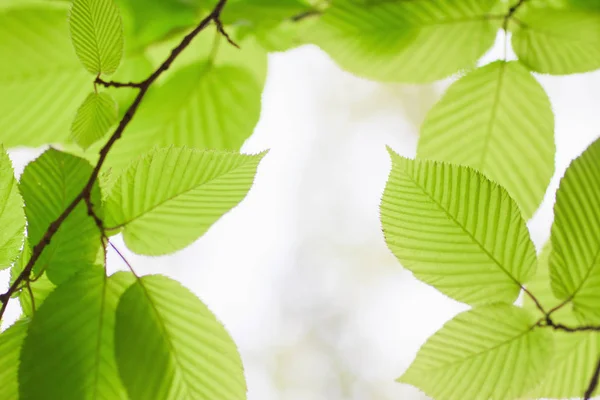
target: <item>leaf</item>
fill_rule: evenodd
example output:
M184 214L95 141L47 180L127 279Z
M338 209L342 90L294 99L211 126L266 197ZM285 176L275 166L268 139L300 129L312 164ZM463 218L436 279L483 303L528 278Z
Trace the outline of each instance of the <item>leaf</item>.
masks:
M116 356L120 376L132 400L145 399L161 400L165 399L190 400L208 399L213 400L234 400L246 398L246 387L241 360L234 343L222 325L202 302L177 282L162 276L154 275L143 277L127 290L121 298L117 310L115 338ZM150 357L153 362L143 362Z
M32 319L21 353L21 364L19 368L19 382L21 398L26 399L104 399L108 400L127 399L126 392L119 380L114 351L115 312L119 298L129 284L133 283L133 275L121 275L107 279L102 268L97 266L85 268L51 293Z
M227 6L223 9L222 18L223 23L235 25L242 25L255 27L261 25L274 26L297 15L311 9L303 1L299 0L235 0L227 3Z
M552 339L548 331L540 328L532 328L536 321L534 317L527 312L514 306L505 304L492 304L467 311L458 315L432 336L427 341L420 349L415 360L399 381L415 386L437 400L454 399L514 399L524 394L542 379L547 369L552 350Z
M116 143L107 159L107 165L118 171L126 166L137 156L144 154L156 145L162 147L173 145L204 149L229 150L238 151L244 142L252 133L260 115L261 88L251 74L243 68L226 66L220 67L211 67L205 63L189 66L174 73L170 79L154 91L149 93L123 139Z
M84 187L92 171L92 166L85 160L50 148L25 168L21 180L20 187L26 206L25 211L27 216L29 239L30 243L36 244L42 239L50 224L57 219ZM93 218L89 217L86 204L82 201L60 227L37 261L33 271L36 276L42 271L46 271L50 280L57 285L66 280L83 266L93 264L101 246L100 233ZM92 192L92 200L95 205L100 205L100 193L96 184ZM100 211L96 206L96 213Z
M592 323L600 323L600 209L597 202L600 197L600 140L596 140L583 154L572 162L561 181L556 196L554 211L555 217L551 232L552 252L550 256L550 273L553 292L558 299L572 302L575 313Z
M600 68L600 13L596 13L576 10L527 7L523 13L517 13L518 18L521 22L513 32L512 41L513 48L520 61L533 71L558 75L586 72Z
M67 8L63 2L39 2L35 4L17 4L4 8L0 8L0 60L10 60L10 62L0 62L0 133L0 142L7 147L11 147L24 145L33 147L66 140L69 135L69 128L78 105L82 102L91 86L89 75L82 70L73 50L68 36L67 17Z
M523 284L535 273L536 254L525 224L517 206L504 189L470 168L437 162L405 159L391 151L392 169L381 203L381 219L387 244L396 257L419 279L435 287L445 294L459 301L473 305L497 302L511 303L515 301Z
M521 208L524 218L529 220L541 202L554 171L555 144L554 139L554 117L550 102L543 88L523 66L516 62L497 61L484 67L475 70L451 85L445 95L429 112L422 127L418 148L418 157L448 162L473 167L504 187Z
M412 1L390 1L371 3L364 0L347 0L333 3L319 20L306 33L309 39L324 50L343 68L357 75L381 81L395 81L421 83L435 81L474 66L479 58L494 44L498 23L489 19L488 14L495 5L496 0L450 0Z
M0 334L0 399L5 400L9 400L18 399L19 390L17 376L20 360L20 355L22 343L25 337L30 319L21 319Z
M124 43L123 34L123 26L119 10L113 0L73 0L69 16L69 24L72 42L78 57L86 69L94 75L104 74L109 75L116 71L122 59Z
M78 110L72 125L71 130L72 134L71 138L84 149L88 148L89 146L103 137L111 126L117 121L118 115L118 105L111 95L105 92L101 93L92 92L84 101Z
M19 192L18 185L14 175L12 163L4 147L0 145L0 225L3 229L0 229L0 269L4 269L10 266L18 256L23 243L25 227L25 215L23 207L23 200Z
M153 151L133 164L117 178L106 201L106 227L110 230L123 228L123 238L129 249L139 254L160 255L180 250L190 244L207 231L209 227L244 198L252 185L258 164L265 153L251 156L226 152L204 151L173 147Z

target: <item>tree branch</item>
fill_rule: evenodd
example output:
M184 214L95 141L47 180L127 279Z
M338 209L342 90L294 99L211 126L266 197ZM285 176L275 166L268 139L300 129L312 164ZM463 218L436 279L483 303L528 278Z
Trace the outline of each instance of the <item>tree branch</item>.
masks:
M588 387L584 395L584 400L590 400L593 394L593 393L597 387L599 382L600 372L600 358L599 360L595 370Z
M0 321L1 321L11 296L18 290L20 283L28 281L35 264L60 227L81 201L84 201L91 207L91 195L92 189L98 178L101 169L112 147L121 137L125 129L132 119L151 85L169 68L174 61L199 33L207 27L211 22L215 22L221 33L228 37L222 28L220 16L227 0L219 0L212 12L199 23L172 51L165 61L145 80L137 84L123 84L115 82L105 82L97 78L96 82L106 86L123 87L134 87L139 89L138 94L128 109L114 132L100 151L98 160L86 184L82 190L60 215L57 219L51 223L38 243L33 247L31 257L23 270L4 294L0 295L1 306L0 311ZM92 215L95 215L92 209L88 208Z

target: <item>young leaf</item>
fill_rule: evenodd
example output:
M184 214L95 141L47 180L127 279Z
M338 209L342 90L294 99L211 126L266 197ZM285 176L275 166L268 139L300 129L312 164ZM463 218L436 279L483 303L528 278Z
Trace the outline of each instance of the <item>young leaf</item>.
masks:
M435 162L405 159L391 151L392 169L381 203L381 219L387 244L397 258L419 279L431 285L452 298L470 304L478 304L498 302L514 303L522 286L535 272L536 255L524 221L517 206L504 189L470 168Z
M106 201L106 225L108 229L123 228L123 238L128 247L136 253L150 255L166 254L186 247L202 235L215 222L244 198L252 185L257 167L265 153L251 156L227 152L203 151L174 147L166 149L154 150L130 166L115 182Z
M529 219L540 204L554 171L554 117L549 99L544 90L528 70L517 62L498 61L475 70L451 85L445 95L429 112L422 126L417 156L473 167L504 187L520 207L525 219Z
M53 149L49 149L25 168L20 184L21 191L25 201L30 243L39 243L50 225L82 190L92 172L92 166L85 160ZM95 262L98 251L101 247L100 233L93 219L88 214L87 205L81 202L60 227L36 263L33 271L36 276L42 271L47 271L48 276L53 283L58 285L86 265L90 265ZM100 205L100 192L96 184L92 193L93 204Z
M447 323L424 344L419 351L415 360L398 381L416 386L437 400L464 399L514 399L526 393L540 381L546 372L552 351L552 340L549 331L539 328L532 328L537 320L526 311L508 304L494 304L476 308L462 313Z
M323 49L345 69L358 75L378 80L422 83L444 78L463 69L473 67L476 62L494 42L497 28L487 15L497 2L493 0L434 0L425 2L419 1L392 1L370 2L362 0L347 0L333 3L319 20L307 32L308 38Z
M115 72L120 64L123 53L124 42L123 37L123 27L119 10L113 0L73 0L72 6L69 16L69 24L73 45L80 60L86 69L94 75L104 74L109 75Z
M237 400L246 398L246 387L241 360L234 343L222 325L202 302L177 282L162 276L144 276L128 289L121 298L117 309L115 339L116 358L120 375L131 400L201 399L222 400ZM149 357L153 357L151 362L145 362Z
M71 138L73 140L84 149L88 148L89 146L103 137L111 126L117 121L118 115L118 107L116 102L111 95L105 92L101 93L92 92L88 96L78 110L71 128L72 133Z
M82 69L72 48L67 32L67 8L63 2L37 2L33 4L24 4L21 0L16 4L0 9L0 61L0 111L0 141L4 146L11 147L24 145L32 147L64 141L68 138L70 125L78 105L83 101L90 86L89 75Z
M115 312L119 298L129 284L133 283L134 277L130 274L107 279L102 268L98 266L88 266L51 293L32 319L23 345L19 370L19 383L21 399L127 399L126 393L119 379L114 352Z
M572 302L574 311L580 316L593 323L600 323L600 222L600 209L598 201L600 197L600 140L596 140L583 154L572 162L561 181L557 192L554 210L555 218L551 231L552 251L550 258L550 273L553 292L559 299Z
M29 319L21 319L15 323L0 335L0 399L5 400L18 399L19 390L17 377L20 360L21 347L27 331Z
M561 75L591 71L600 68L600 13L589 12L567 9L560 10L548 8L542 8L527 7L522 14L517 14L520 22L513 33L512 40L512 46L520 61L534 71L545 73Z
M108 158L107 164L117 170L125 166L132 160L132 156L143 154L156 145L166 147L170 145L238 151L253 131L260 114L261 87L257 83L254 77L244 68L227 66L213 67L206 63L191 65L175 72L168 81L149 94L129 128L127 135L115 145Z
M9 267L18 256L22 245L25 233L25 215L23 207L23 200L19 192L18 184L15 178L11 160L4 148L0 144L0 248L0 270Z

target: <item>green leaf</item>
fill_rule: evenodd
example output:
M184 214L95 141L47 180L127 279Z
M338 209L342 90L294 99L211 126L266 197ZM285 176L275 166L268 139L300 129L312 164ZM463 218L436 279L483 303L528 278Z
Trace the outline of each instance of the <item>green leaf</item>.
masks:
M517 13L518 18L521 23L516 25L512 38L512 46L520 61L533 71L559 75L586 72L600 68L600 13L596 13L576 10L527 7L523 13Z
M88 148L89 146L103 137L111 126L117 121L118 115L118 105L111 95L105 92L102 93L92 92L84 101L78 110L72 125L71 130L72 134L71 139L73 140L84 149Z
M63 2L39 2L35 4L20 4L0 9L0 60L11 60L0 64L0 142L9 147L24 145L29 146L37 146L64 141L69 137L69 128L76 110L85 97L91 86L89 75L82 70L68 37L67 8Z
M526 226L517 206L504 189L470 168L435 162L406 159L390 151L392 159L392 170L381 202L381 219L387 244L397 258L419 279L431 285L452 298L472 305L497 302L513 303L521 290L521 285L535 273L536 254Z
M107 166L119 170L129 164L135 157L145 153L156 145L164 147L173 145L204 149L231 150L238 151L244 142L252 133L260 115L261 88L251 74L243 68L230 66L212 67L207 63L191 65L178 71L163 85L149 93L124 137L116 143L107 159Z
M310 9L303 1L299 0L236 0L228 2L222 13L222 21L227 24L239 25L256 27L261 25L274 26L282 22Z
M508 304L493 304L463 312L447 323L421 347L414 362L399 380L417 387L436 400L455 399L514 399L524 394L538 383L546 372L552 351L552 338L547 330L532 327L536 321L534 317L524 310Z
M124 43L123 34L123 26L119 10L113 0L73 0L69 16L69 23L71 36L76 53L85 68L94 75L106 74L110 75L116 71L122 59Z
M526 68L516 62L498 61L475 70L451 85L441 100L431 109L422 125L418 148L418 157L469 166L476 169L504 187L521 208L524 218L529 220L541 202L554 171L555 144L554 139L554 117L550 102L544 90Z
M177 282L162 276L144 276L127 290L121 298L117 310L115 338L116 356L120 376L132 400L194 399L235 400L246 398L246 387L241 359L233 341L222 325L202 302Z
M213 151L203 151L173 147L166 149L154 150L130 166L115 182L106 201L106 225L109 230L123 228L123 238L128 247L136 253L150 255L168 254L186 247L207 231L209 227L245 197L253 182L257 167L265 153L251 156L233 153Z
M85 160L50 148L26 167L22 176L20 186L26 206L25 211L27 216L29 239L30 243L36 244L42 239L50 224L57 219L84 187L92 171L92 166ZM88 214L86 204L82 201L66 219L39 258L33 270L36 277L41 271L46 271L51 281L57 285L64 281L84 266L93 264L101 244L100 233L93 219ZM91 194L94 205L100 205L100 192L96 184Z
M594 323L600 323L600 223L600 209L597 202L600 197L600 140L597 140L579 157L572 162L561 181L557 192L554 210L555 218L551 231L552 251L550 258L550 273L553 291L557 298L572 302L574 311L581 317Z
M98 266L87 267L55 290L38 310L32 320L22 348L19 372L19 382L21 399L127 399L125 390L119 380L114 351L115 312L119 298L129 284L133 283L133 275L120 275L116 278L107 279L102 268Z
M20 360L21 347L27 331L29 319L21 319L15 323L6 330L0 334L0 399L5 400L13 400L18 399L19 390L17 377Z
M437 80L474 66L479 58L494 44L498 23L489 19L488 14L496 4L496 0L447 0L415 1L386 1L371 3L364 0L347 0L334 3L317 22L307 32L307 37L324 50L345 69L355 74L377 80L423 83Z
M23 200L19 192L18 184L15 178L11 160L4 148L0 144L0 225L3 229L0 229L0 269L4 269L10 266L20 253L21 247L23 243L25 227L25 215L23 207Z

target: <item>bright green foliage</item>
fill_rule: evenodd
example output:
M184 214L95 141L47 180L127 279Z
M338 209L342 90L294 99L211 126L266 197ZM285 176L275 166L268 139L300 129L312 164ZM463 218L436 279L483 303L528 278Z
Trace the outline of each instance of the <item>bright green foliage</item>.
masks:
M0 144L0 247L0 270L10 266L13 261L18 257L23 242L25 226L25 215L23 207L23 200L19 192L11 161L4 148Z
M520 24L516 25L512 40L514 50L521 62L534 71L552 74L567 74L591 71L600 68L600 13L596 13L569 9L564 10L530 7L518 14Z
M252 184L258 164L265 153L251 156L227 152L203 151L181 148L170 148L153 151L133 164L117 179L106 201L106 225L109 230L122 228L124 241L130 249L138 254L157 255L166 254L186 247L198 238L215 222L245 197Z
M25 210L28 222L29 243L39 243L50 225L83 189L92 171L91 165L85 160L50 148L41 156L27 166L21 178L20 187L26 206ZM93 219L88 216L86 205L82 202L75 209L57 231L49 245L44 250L34 269L36 276L42 271L46 271L52 283L59 284L83 267L94 263L101 244L99 231ZM100 204L100 193L96 184L92 194L94 204Z
M0 335L0 399L7 400L18 399L18 390L19 392L17 377L20 360L20 354L22 343L25 337L29 322L29 319L21 319L15 323Z
M260 114L261 88L251 74L244 68L227 66L215 67L205 63L188 66L174 73L168 81L149 94L131 125L126 136L115 145L108 160L108 165L118 169L127 165L133 156L145 153L155 145L166 147L172 145L204 149L239 150L244 142L252 133Z
M386 242L396 257L419 279L431 285L452 298L470 304L480 304L498 302L512 303L517 297L523 284L535 273L536 254L524 221L515 202L511 199L504 189L470 168L429 161L409 160L390 151L392 159L392 170L381 202L381 219Z
M418 148L419 157L473 167L504 187L520 207L525 218L530 218L540 204L554 171L554 115L547 95L535 78L518 62L497 61L470 73L450 86L443 98L429 112L422 127Z
M96 399L115 400L127 398L124 389L120 384L114 356L114 338L115 312L119 298L126 288L122 281L127 277L117 278L118 282L106 278L103 269L97 266L85 266L87 267L51 293L32 319L23 346L19 371L20 394L22 399L71 399L75 400ZM134 278L130 276L129 284Z
M224 23L251 26L255 27L262 25L273 26L302 13L310 9L303 1L299 0L234 0L229 1L223 12L222 18Z
M0 141L6 148L21 145L34 146L59 142L68 138L70 125L78 105L82 102L91 86L88 74L81 68L68 37L67 10L65 3L39 3L33 4L16 4L0 10L0 98Z
M552 351L552 339L548 331L532 327L537 320L525 310L506 304L493 304L480 307L461 313L428 339L418 352L416 359L399 381L412 384L437 400L482 399L514 399L526 393L539 382L546 372Z
M497 24L487 16L495 4L496 0L442 0L420 1L392 1L370 2L363 0L346 0L334 3L324 15L307 33L314 43L322 48L345 69L358 75L383 81L428 82L443 78L464 69L473 67L477 61L493 43L496 36Z
M71 138L84 149L88 148L89 146L103 137L111 126L117 121L118 113L118 105L111 95L105 92L102 93L92 92L84 101L78 110L72 125L71 130L72 134Z
M118 70L111 78L116 81L121 82L140 82L147 78L153 71L153 66L147 56L143 53L138 53L134 55L125 57ZM112 96L117 101L120 114L121 117L130 106L137 93L134 89L109 88L105 91Z
M600 208L597 201L600 197L600 141L597 140L578 158L568 168L557 192L554 211L555 217L551 235L552 251L550 258L550 272L553 292L559 299L572 301L575 312L586 319L600 324L600 223Z
M115 341L117 362L120 375L131 400L167 400L237 400L246 398L246 387L241 360L234 343L222 325L202 302L177 282L158 275L144 276L130 287L121 298L117 309Z
M123 35L123 27L118 7L112 0L73 0L72 7L69 14L69 23L71 36L76 53L85 68L94 75L106 74L110 75L116 71L121 61L124 46Z

